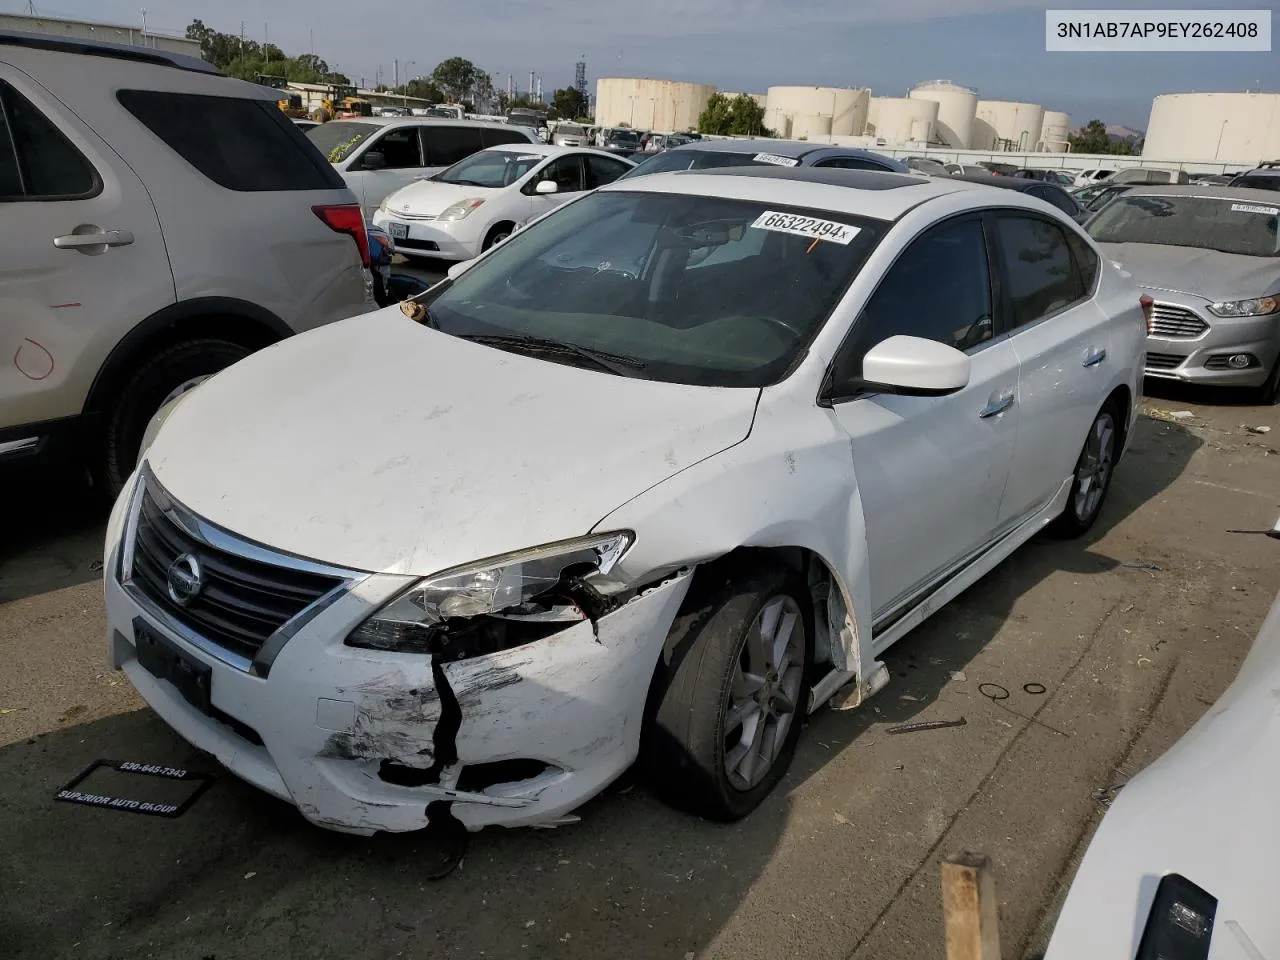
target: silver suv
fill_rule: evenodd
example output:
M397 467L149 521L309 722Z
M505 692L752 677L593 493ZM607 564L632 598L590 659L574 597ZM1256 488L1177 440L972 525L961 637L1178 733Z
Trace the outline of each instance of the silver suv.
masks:
M0 284L0 462L61 453L86 462L108 495L117 491L133 470L147 422L169 398L259 348L306 329L373 309L365 220L341 177L274 102L276 92L221 75L204 61L154 50L0 31Z

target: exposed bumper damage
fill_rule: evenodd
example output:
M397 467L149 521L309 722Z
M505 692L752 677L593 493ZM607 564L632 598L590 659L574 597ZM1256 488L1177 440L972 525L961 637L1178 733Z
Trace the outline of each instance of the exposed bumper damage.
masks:
M112 658L156 712L190 743L210 753L239 777L297 806L309 822L342 832L411 831L455 819L471 831L487 826L553 825L570 821L569 814L623 772L638 756L644 702L659 652L690 583L685 570L644 589L596 619L583 620L535 643L472 659L441 663L430 656L376 652L343 646L345 635L402 582L379 584L377 576L315 618L283 647L267 678L250 675L194 647L149 614L112 576L106 587ZM167 681L158 679L141 666L135 653L134 622L140 620L212 670L210 714L195 708Z

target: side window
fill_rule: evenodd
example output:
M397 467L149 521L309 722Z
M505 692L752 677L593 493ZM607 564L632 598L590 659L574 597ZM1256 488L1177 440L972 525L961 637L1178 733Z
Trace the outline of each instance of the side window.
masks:
M518 144L529 144L529 139L518 131L496 128L481 128L482 143L485 147L517 143Z
M1100 260L1096 253L1084 239L1074 232L1067 232L1067 238L1072 254L1075 266L1081 277L1081 282L1086 296L1091 293L1096 283L1100 270Z
M587 154L582 156L586 167L586 189L590 190L608 184L619 178L631 168L619 161L611 158Z
M92 196L102 188L95 170L63 134L32 104L6 83L0 82L0 200L47 199L76 199Z
M484 147L481 129L477 127L424 125L421 129L424 149L426 156L426 166L450 166L478 151Z
M558 185L558 193L579 192L583 190L583 179L581 162L579 155L568 155L560 158L545 166L529 183L525 189L531 194L535 191L537 182L543 180L554 180Z
M374 141L365 152L364 157L371 153L380 153L384 157L384 169L402 169L423 167L417 128L413 127L404 127L390 130ZM362 160L360 168L367 169Z
M1073 267L1071 252L1064 231L1058 226L1046 220L1018 215L1002 215L997 218L995 226L996 244L1002 258L1012 310L1011 325L1017 327L1033 322L1083 299L1086 293L1080 276Z
M833 167L847 169L870 170L885 172L890 168L881 164L865 159L849 157L834 157L819 162L813 165L819 167Z
M341 178L310 141L274 103L254 99L123 89L116 94L119 102L158 138L211 181L227 189L241 192L288 191L331 189L342 184Z
M862 356L877 343L900 334L938 341L965 351L993 337L991 289L986 246L981 221L976 217L940 224L913 241L887 272L856 321L836 363L837 382L848 384L861 378Z

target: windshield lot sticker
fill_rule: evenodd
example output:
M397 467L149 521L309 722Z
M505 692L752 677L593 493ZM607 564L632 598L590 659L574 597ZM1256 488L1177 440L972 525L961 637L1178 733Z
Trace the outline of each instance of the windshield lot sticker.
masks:
M58 801L172 819L181 816L213 783L214 777L181 768L130 761L123 762L98 760L58 792L53 799Z
M765 153L760 153L753 157L754 162L790 167L798 166L799 162L797 159L784 157Z
M832 221L766 210L751 224L752 228L769 230L847 245L860 232L860 228Z
M1230 209L1234 212L1254 213L1272 216L1280 215L1280 208L1252 204L1238 203L1233 203Z

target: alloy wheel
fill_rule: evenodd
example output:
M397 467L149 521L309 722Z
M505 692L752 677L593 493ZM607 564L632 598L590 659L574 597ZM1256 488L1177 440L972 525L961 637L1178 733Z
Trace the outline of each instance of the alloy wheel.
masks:
M1074 507L1077 518L1085 522L1097 511L1108 486L1114 461L1116 433L1114 419L1108 410L1100 412L1091 429L1076 468L1077 490L1074 502Z

